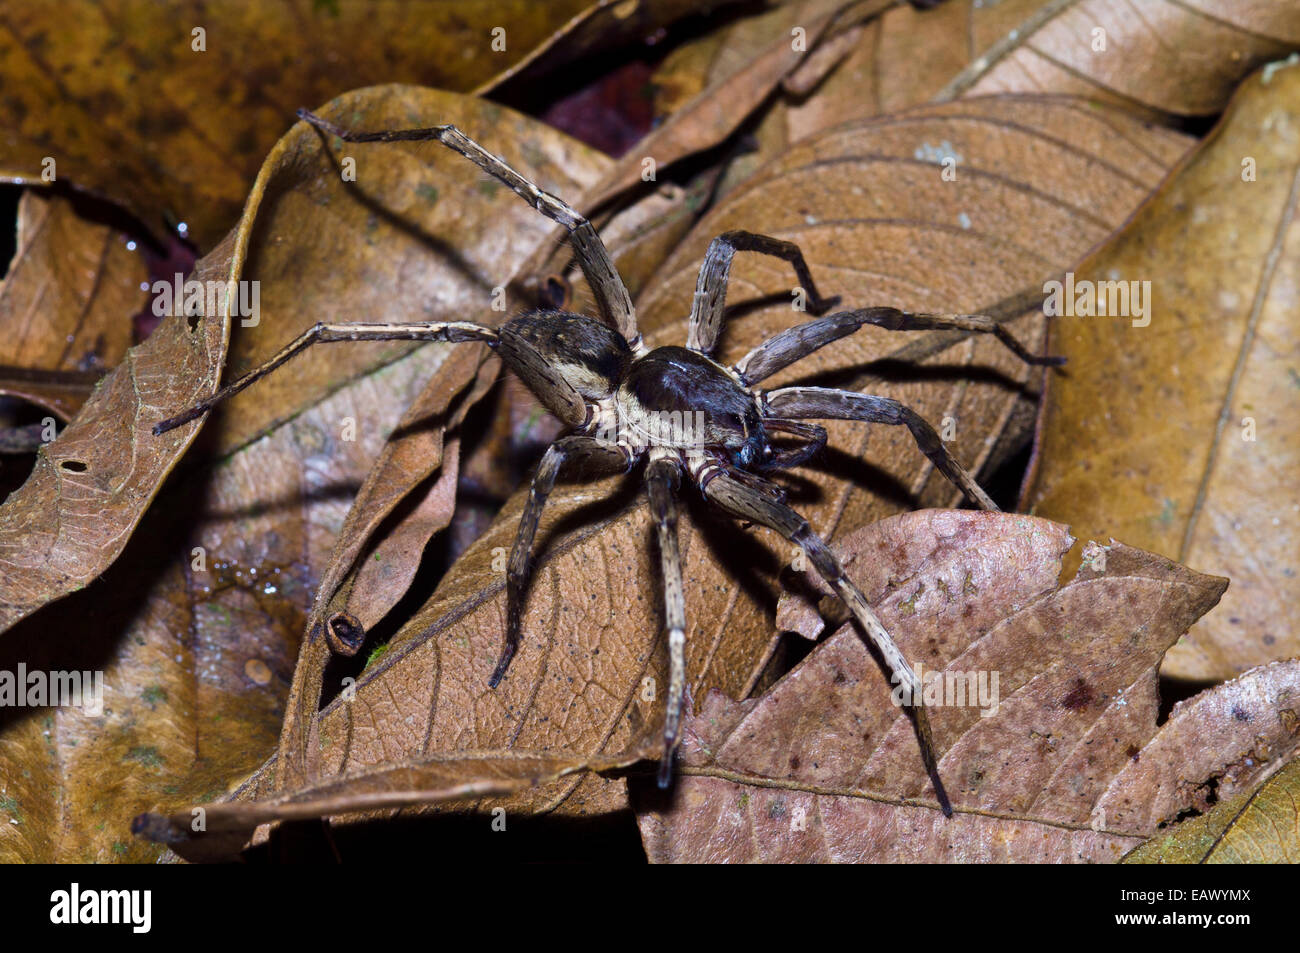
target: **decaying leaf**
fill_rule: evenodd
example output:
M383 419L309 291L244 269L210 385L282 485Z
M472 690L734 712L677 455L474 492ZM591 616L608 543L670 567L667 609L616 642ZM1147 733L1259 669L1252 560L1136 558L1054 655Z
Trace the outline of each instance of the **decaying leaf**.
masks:
M412 83L454 91L470 91L513 64L591 4L591 0L501 4L464 0L434 4L405 0L377 5L361 0L335 0L305 4L284 0L169 3L163 16L154 5L118 0L73 0L55 5L39 0L17 0L6 5L5 29L0 34L0 82L7 94L0 106L0 179L39 183L53 158L56 177L124 204L151 228L162 228L164 217L184 223L202 250L209 251L239 217L241 204L268 150L302 106L313 107L350 90L378 83ZM440 113L428 111L411 123L420 127L447 120Z
M136 818L131 827L137 835L168 846L189 861L228 861L236 858L259 826L273 822L332 817L336 822L392 816L397 809L505 796L524 789L550 783L578 772L604 772L633 764L650 755L640 750L618 756L587 757L569 754L512 750L480 752L468 751L392 763L335 777L303 789L251 802L228 802L187 809L167 815L145 814Z
M656 32L682 17L698 13L697 0L595 0L520 61L476 88L474 94L484 96L498 96L502 90L532 82L554 81L556 70L585 56L655 37ZM739 0L719 0L709 9L725 14L725 7Z
M180 473L157 498L119 560L94 582L16 625L0 641L0 672L102 672L104 714L96 718L79 707L0 707L0 859L9 862L152 862L161 848L130 837L130 818L146 809L172 810L216 798L273 751L285 713L285 699L311 599L356 490L371 468L406 403L414 400L439 363L435 349L424 349L352 383L276 430L213 466ZM347 417L367 421L352 442L342 439L338 422Z
M599 205L643 181L648 170L652 175L686 156L705 151L724 142L783 81L801 68L807 70L806 56L834 30L847 29L892 5L896 0L860 0L854 4L840 0L806 0L778 5L758 17L741 20L732 30L736 34L719 41L721 55L709 64L709 76L697 93L673 109L670 117L618 163L613 173L592 196L592 204ZM710 41L705 42L710 54L718 52Z
M951 0L922 11L901 3L860 24L856 46L816 88L814 95L779 97L754 132L759 151L736 162L740 179L789 145L846 122L896 112L930 101L1012 93L1081 95L1160 122L1170 113L1208 114L1222 109L1236 84L1256 66L1300 46L1300 13L1286 4L1244 8L1234 4L1192 5L1164 2L1144 4L1139 14L1132 5L1080 0Z
M31 476L0 505L0 633L43 605L91 583L118 557L161 484L194 438L194 427L161 442L150 433L153 424L216 388L228 333L227 313L190 325L183 317L170 318L97 384L93 393L54 443L41 445ZM226 282L230 267L243 253L244 225L195 269L194 280Z
M1299 288L1296 143L1300 120L1300 67L1266 68L1249 81L1206 143L1114 239L1076 268L1070 287L1061 289L1063 316L1055 319L1052 347L1069 357L1069 372L1048 382L1039 459L1024 500L1036 513L1070 521L1085 538L1115 537L1233 578L1221 612L1197 624L1167 658L1164 674L1194 680L1224 679L1266 661L1300 655L1299 503L1294 491L1300 453L1295 421L1300 415L1300 329L1294 316Z
M194 282L241 282L212 316L175 315L113 371L56 443L42 449L32 478L0 508L0 627L94 578L115 558L160 483L200 429L195 424L155 437L152 425L184 409L216 388L231 322L240 327L231 345L226 380L263 361L318 320L428 320L491 312L492 288L507 283L516 265L550 234L545 221L505 189L484 189L472 165L435 143L413 148L373 146L356 157L362 168L355 182L343 181L337 159L315 132L302 122L289 131L267 158L238 229L195 268ZM501 140L503 153L553 191L572 193L593 180L608 162L554 130L492 104L459 95L405 87L378 87L342 96L326 113L342 120L388 128L416 123L422 115L438 114L487 141ZM204 444L210 454L226 454L319 401L339 386L409 351L411 344L316 347L216 411Z
M114 228L81 219L70 199L27 191L19 201L16 254L0 287L0 392L32 401L66 421L82 405L98 375L119 362L132 342L131 316L141 308L146 297L139 287L146 275L141 259L127 248L127 237Z
M1216 804L1208 813L1182 822L1167 833L1159 834L1124 858L1124 863L1299 863L1300 856L1300 759L1296 759L1253 790Z
M1223 790L1234 790L1278 770L1300 745L1300 662L1254 672L1251 686L1235 685L1237 725L1250 724L1249 758L1241 757L1243 732L1228 718L1214 718L1235 686L1223 686L1178 707L1157 731L1159 658L1187 626L1214 606L1227 583L1120 544L1089 549L1085 570L1064 586L1057 583L1061 557L1072 541L1064 527L1031 517L962 511L926 511L891 517L848 536L839 547L848 569L909 658L931 673L926 699L954 816L945 820L922 767L909 718L892 700L886 679L853 626L841 628L762 697L739 703L713 694L687 728L683 774L670 804L635 788L647 852L653 860L1112 861L1196 804L1212 776Z
M1100 0L1050 0L1035 5L1022 2L1019 9L1032 8L1024 22L1017 24L1000 19L1008 31L939 94L940 99L969 94L987 94L1030 89L1085 95L1118 105L1180 115L1211 115L1224 108L1237 83L1257 66L1287 54L1300 45L1300 10L1289 4L1174 2L1160 0L1137 7Z

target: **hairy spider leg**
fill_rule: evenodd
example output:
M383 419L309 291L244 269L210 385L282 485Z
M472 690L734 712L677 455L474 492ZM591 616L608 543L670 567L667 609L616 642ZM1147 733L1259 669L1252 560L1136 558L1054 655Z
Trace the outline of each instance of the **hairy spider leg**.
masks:
M981 509L995 511L999 509L967 469L961 465L947 448L931 425L915 411L895 399L843 390L813 387L792 387L774 390L763 395L765 406L777 417L801 419L838 419L906 426L919 447L941 473Z
M685 659L685 602L678 537L676 495L680 486L681 465L677 460L665 455L652 460L646 471L647 492L658 539L670 667L670 677L664 729L664 750L657 778L658 787L665 789L670 785L674 755L678 744L686 678Z
M796 244L760 234L738 230L725 233L712 240L699 272L689 323L687 347L708 355L712 353L723 328L727 288L732 260L737 251L752 251L785 260L793 266L798 280L808 297L808 310L814 314L821 314L838 304L840 297L823 298L818 291L802 252Z
M534 476L508 564L507 579L507 626L505 643L500 658L489 680L489 686L495 688L504 676L517 650L521 633L523 595L531 575L531 552L542 512L559 474L566 463L595 461L602 468L627 471L634 461L633 454L623 446L581 434L559 438L546 450Z
M404 340L459 343L483 342L495 347L498 341L498 332L494 329L468 322L428 322L404 324L337 324L317 323L267 361L230 384L180 414L155 424L151 432L158 435L194 420L220 402L238 393L276 369L313 344L352 341L370 342Z
M990 317L983 315L912 313L889 307L876 307L839 313L804 323L778 333L752 350L732 367L747 386L757 383L833 342L854 332L867 324L889 330L960 330L992 334L1021 359L1031 365L1058 366L1065 363L1065 357L1034 355L1003 327Z
M848 577L838 559L805 519L789 506L734 478L735 473L715 462L706 464L693 475L705 496L726 511L742 519L773 529L802 549L822 577L856 618L868 639L883 659L895 684L906 684L911 702L910 706L926 770L944 814L951 817L952 809L938 773L938 764L928 717L923 703L921 683L888 632L870 607L864 595Z
M542 214L564 227L568 232L575 257L590 285L603 320L620 333L635 351L642 349L634 308L628 291L606 247L591 222L558 197L543 190L500 158L492 154L452 125L441 125L423 128L367 132L347 130L305 109L299 109L296 115L314 126L347 142L437 141L467 158L508 187Z

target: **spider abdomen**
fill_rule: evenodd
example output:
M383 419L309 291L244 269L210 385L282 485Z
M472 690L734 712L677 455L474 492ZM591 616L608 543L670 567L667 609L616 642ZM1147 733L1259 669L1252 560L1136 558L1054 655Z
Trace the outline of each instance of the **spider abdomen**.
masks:
M632 362L615 396L622 430L630 442L646 446L655 445L685 450L720 452L742 467L761 459L765 443L761 414L752 395L723 367L697 351L667 345L654 350Z

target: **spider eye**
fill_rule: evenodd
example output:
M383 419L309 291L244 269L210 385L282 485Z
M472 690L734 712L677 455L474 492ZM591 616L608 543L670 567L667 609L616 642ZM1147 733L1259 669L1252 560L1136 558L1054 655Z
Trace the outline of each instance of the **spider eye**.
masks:
M738 466L744 468L750 467L763 452L770 452L770 448L765 447L758 439L750 438L733 451L733 462Z

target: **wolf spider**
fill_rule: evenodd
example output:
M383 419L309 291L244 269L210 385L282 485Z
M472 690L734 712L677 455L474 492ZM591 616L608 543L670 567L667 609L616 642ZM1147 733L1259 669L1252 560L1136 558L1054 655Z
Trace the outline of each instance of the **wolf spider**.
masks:
M567 230L576 259L593 291L602 320L556 310L529 310L496 329L461 320L402 324L317 323L265 363L183 413L154 426L155 435L187 423L318 342L403 340L486 343L569 430L546 450L535 473L508 565L506 642L488 685L496 687L507 671L520 639L522 601L541 512L563 465L581 463L625 472L644 459L647 492L659 542L670 670L659 787L669 786L685 691L685 606L677 530L677 494L684 474L709 502L738 519L771 528L799 547L850 610L885 663L895 683L909 685L914 724L926 768L945 813L951 812L940 781L919 679L835 555L764 474L802 464L824 447L828 433L805 419L841 419L906 426L927 458L980 508L996 511L996 505L945 447L932 427L914 411L894 399L820 387L787 387L764 392L753 385L867 324L891 330L946 329L991 333L1029 364L1058 364L1062 359L1035 356L987 315L913 313L885 306L846 311L812 320L774 335L729 368L710 357L722 332L729 269L735 252L751 250L789 262L815 316L826 313L840 300L820 295L800 249L792 243L744 231L731 231L712 240L698 276L686 346L647 347L641 339L632 302L606 248L591 223L563 201L541 189L451 125L380 132L352 132L301 109L298 117L346 142L438 141L469 159ZM689 429L677 425L688 414L703 424ZM774 446L768 435L781 434L794 445Z

